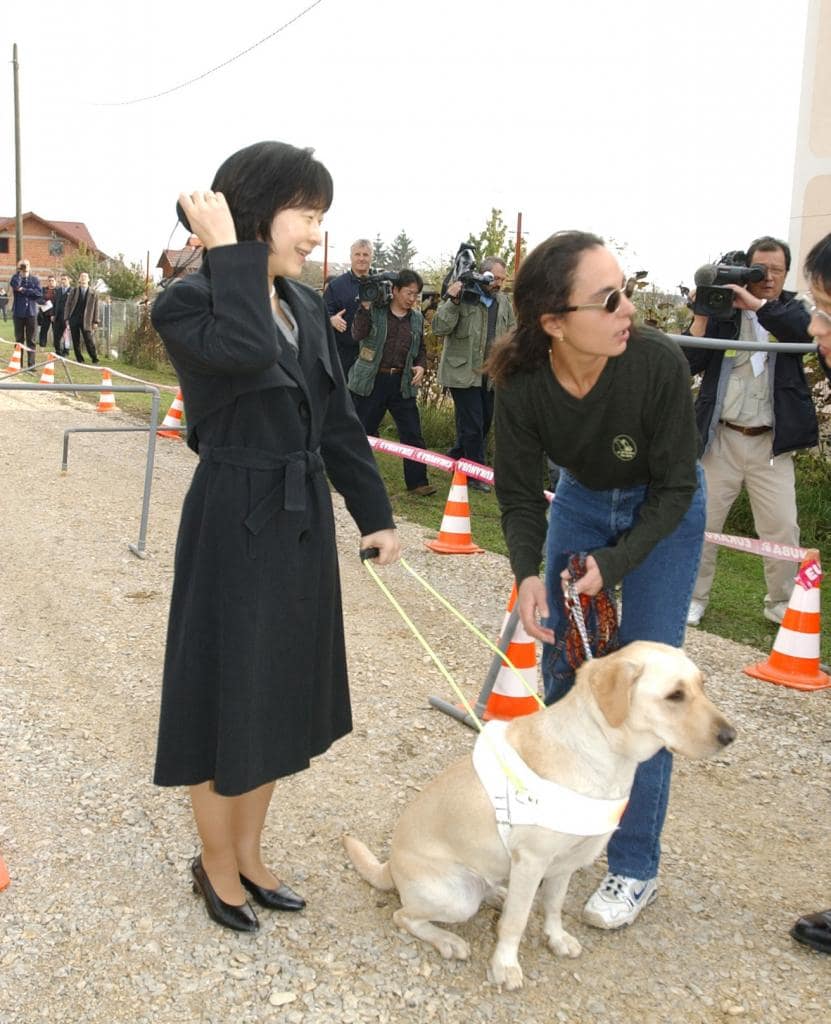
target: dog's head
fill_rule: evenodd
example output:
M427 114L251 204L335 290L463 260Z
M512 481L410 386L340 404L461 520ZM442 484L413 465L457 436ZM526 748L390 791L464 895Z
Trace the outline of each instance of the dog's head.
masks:
M613 744L622 752L644 761L664 745L673 752L692 758L704 758L716 753L735 740L736 730L705 695L701 672L681 650L659 643L640 641L628 645L615 653L592 661L585 666L589 687L607 725L614 729Z

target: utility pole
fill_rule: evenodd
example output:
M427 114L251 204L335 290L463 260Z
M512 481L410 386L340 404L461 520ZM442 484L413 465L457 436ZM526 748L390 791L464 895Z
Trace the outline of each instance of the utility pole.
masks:
M23 258L22 235L22 197L21 174L20 123L19 88L18 72L19 68L17 43L13 47L14 116L15 134L15 168L16 190L16 259L17 263Z

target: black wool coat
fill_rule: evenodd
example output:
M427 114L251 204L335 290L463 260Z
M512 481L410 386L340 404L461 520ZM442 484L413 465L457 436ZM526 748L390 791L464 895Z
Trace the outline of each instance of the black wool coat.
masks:
M351 727L334 518L325 472L343 498L362 535L394 526L389 501L364 432L352 408L321 297L303 285L281 279L274 281L299 325L299 358L274 325L267 289L267 247L259 242L212 248L201 271L169 287L155 302L151 316L180 379L188 423L188 443L201 457L184 503L176 550L154 781L160 785L190 785L212 780L218 793L234 796L301 769Z

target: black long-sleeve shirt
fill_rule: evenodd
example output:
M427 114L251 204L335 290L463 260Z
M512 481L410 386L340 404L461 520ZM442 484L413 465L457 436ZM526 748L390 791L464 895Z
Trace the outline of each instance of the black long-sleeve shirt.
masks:
M678 346L655 329L639 328L633 331L624 354L609 359L593 389L584 398L576 398L563 389L547 364L530 372L518 372L495 391L495 485L513 571L518 582L539 572L546 529L547 503L543 494L544 455L569 471L587 489L602 490L647 485L649 489L637 522L610 547L592 551L606 586L615 585L647 556L658 541L673 531L688 509L697 485L696 466L698 442L687 364Z

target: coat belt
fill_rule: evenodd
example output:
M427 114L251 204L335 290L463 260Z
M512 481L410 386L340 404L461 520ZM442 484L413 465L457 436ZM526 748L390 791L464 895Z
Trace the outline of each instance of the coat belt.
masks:
M306 477L323 472L324 464L319 450L303 450L280 454L250 447L228 446L219 447L200 445L199 454L200 461L227 464L255 470L284 470L283 478L257 504L249 513L243 524L252 533L257 535L277 510L301 512L306 508Z

